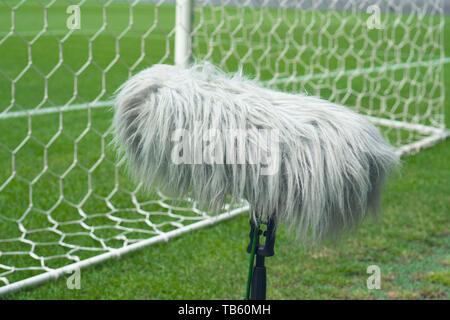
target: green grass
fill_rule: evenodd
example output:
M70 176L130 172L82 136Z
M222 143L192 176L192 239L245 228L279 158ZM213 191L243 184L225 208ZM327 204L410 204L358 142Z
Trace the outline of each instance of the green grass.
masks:
M133 207L133 194L142 203L156 198L140 192L130 193L137 188L115 164L115 155L109 144L112 113L108 108L85 110L0 120L0 240L21 237L17 221L27 230L35 230L25 238L35 243L34 254L48 258L44 265L54 268L73 262L66 254L83 259L100 253L102 243L110 247L122 247L124 243L119 236L124 234L130 239L144 239L156 233L149 221L166 231L176 228L177 223L188 224L195 221L153 214L147 218ZM308 250L301 248L283 227L278 234L275 256L267 260L269 271L268 297L276 299L313 299L332 298L359 299L430 298L449 299L449 254L450 170L448 164L450 145L448 141L404 160L402 175L390 183L385 193L383 216L379 221L367 221L358 233L343 240L339 246L327 245L320 249ZM173 63L173 35L166 39L173 26L173 6L142 3L133 8L133 25L128 18L128 4L115 2L107 6L104 20L101 2L87 1L82 7L82 28L63 41L65 35L66 1L58 1L48 9L48 32L36 37L44 25L42 2L30 1L15 10L16 31L21 35L7 36L11 25L10 6L19 1L0 1L0 113L99 100L109 100L113 92L130 74L155 63ZM265 80L376 66L383 61L393 63L436 59L439 47L419 45L426 41L416 20L404 16L384 15L385 29L368 31L364 27L355 25L355 16L344 12L298 11L288 10L283 13L285 23L275 24L279 9L267 8L262 11L226 8L228 33L217 30L215 22L221 13L220 9L203 9L204 23L195 41L196 56L206 58L228 70L236 70L239 62L243 62L245 74ZM248 215L244 215L212 227L189 233L164 244L159 244L82 271L81 290L68 290L65 278L7 296L13 299L119 298L136 299L241 299L244 295L248 256L245 252L248 236ZM365 106L361 111L374 114L386 107L395 116L431 113L428 118L438 122L439 110L432 110L429 104L438 103L441 90L450 87L450 79L443 83L423 72L425 68L411 68L408 80L403 82L401 69L367 79L362 76L317 79L305 82L282 82L276 86L285 90L302 90L353 106ZM4 271L1 266L40 266L41 262L28 255L4 255L0 256L0 273ZM373 263L381 267L382 291L366 289L367 267ZM31 243L20 241L0 242L0 252L30 251ZM396 19L412 28L402 47L393 48L384 39L399 40L405 36L404 30L392 28ZM25 270L6 275L9 281L14 282L42 272L42 270ZM390 130L385 133L395 141L399 135L402 142L418 138L400 130ZM141 208L147 212L166 212L159 203L148 203ZM436 27L435 18L425 17L423 23ZM175 212L195 219L200 218L194 212ZM448 128L450 103L448 98L445 102ZM33 67L26 69L29 61L28 49L32 52ZM367 50L367 43L376 44L377 51ZM129 26L130 30L116 42L117 37ZM105 20L105 31L95 35ZM237 15L243 16L246 24L241 25ZM64 64L59 61L59 52L63 52ZM355 54L346 54L352 44ZM139 229L139 232L126 232L127 228ZM290 47L285 47L285 38L290 39ZM359 59L375 53L373 59ZM116 45L120 46L120 58L116 53ZM78 250L72 250L71 244L79 246ZM445 55L450 53L448 40ZM119 218L121 231L116 228ZM58 223L57 230L49 228Z
M327 245L319 250L310 251L300 248L283 228L278 232L275 256L267 259L268 273L268 296L272 299L432 299L449 299L449 253L450 239L449 232L450 188L447 182L450 177L448 162L450 155L450 140L404 160L401 177L389 184L384 196L383 217L377 222L367 221L356 235L349 236L337 247ZM248 216L244 215L221 224L184 235L167 243L155 245L94 267L82 271L81 290L68 290L66 284L67 277L30 290L24 291L5 297L15 299L241 299L244 295L248 257L245 252L248 236ZM367 267L374 264L381 268L382 290L370 290L366 289Z

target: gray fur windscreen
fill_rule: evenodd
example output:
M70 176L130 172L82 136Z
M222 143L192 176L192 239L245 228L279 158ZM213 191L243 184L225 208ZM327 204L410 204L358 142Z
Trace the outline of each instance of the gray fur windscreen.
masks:
M148 190L156 187L175 196L188 196L196 200L200 207L214 213L220 210L226 203L245 199L250 203L252 215L263 220L273 216L276 222L284 221L302 238L317 241L355 229L368 213L377 213L380 209L380 195L386 176L400 163L395 150L384 140L378 128L361 115L345 107L314 97L270 90L246 78L240 73L228 75L209 63L201 63L185 69L167 65L155 65L135 75L120 87L115 102L114 128L115 142L135 179L144 183Z

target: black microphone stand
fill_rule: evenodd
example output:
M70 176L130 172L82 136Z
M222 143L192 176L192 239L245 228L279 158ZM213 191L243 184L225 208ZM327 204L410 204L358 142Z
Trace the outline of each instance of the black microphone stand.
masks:
M251 254L253 242L256 238L255 247L256 263L253 268L251 280L250 300L266 300L266 276L265 257L269 257L274 255L275 233L275 222L272 217L266 222L261 222L257 224L253 219L250 219L251 230L250 233L250 242L247 248L247 252ZM265 237L264 245L260 243L259 239L261 235ZM260 225L262 224L266 225L266 231L261 230ZM255 232L257 233L255 238Z

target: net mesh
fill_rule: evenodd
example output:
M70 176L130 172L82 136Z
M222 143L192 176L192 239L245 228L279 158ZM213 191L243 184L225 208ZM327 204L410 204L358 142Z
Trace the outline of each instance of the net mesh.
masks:
M5 0L0 2L0 166L0 287L156 236L185 228L200 221L214 218L198 209L191 199L170 199L159 192L145 193L123 171L110 145L111 101L114 90L132 74L155 63L174 64L175 8L173 1L27 1ZM443 56L443 32L442 1L419 2L411 1L278 1L267 0L217 1L197 0L194 8L193 55L195 59L211 61L228 71L242 70L272 88L316 95L346 105L374 118L390 141L399 148L414 148L414 143L444 130L442 65L449 59ZM76 13L79 8L80 24L76 24Z
M444 25L442 1L428 1L420 2L403 0L353 1L306 0L280 1L278 7L274 1L223 1L228 4L245 3L240 7L210 6L213 0L200 0L195 12L196 22L194 33L194 56L214 61L226 70L235 71L237 65L242 66L245 73L263 82L268 86L287 91L300 92L318 96L350 107L365 115L390 121L378 121L387 137L393 145L406 151L409 145L426 137L428 133L420 125L428 126L440 130L444 130L444 97L443 64L448 61L443 52L443 29Z

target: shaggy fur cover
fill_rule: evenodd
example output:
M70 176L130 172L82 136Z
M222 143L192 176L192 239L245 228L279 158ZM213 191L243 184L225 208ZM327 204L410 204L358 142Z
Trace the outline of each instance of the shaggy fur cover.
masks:
M310 96L279 92L261 87L256 82L245 79L241 74L227 75L207 62L184 69L167 65L155 65L137 74L120 87L115 103L114 130L116 143L135 177L149 188L158 187L177 196L188 196L198 201L200 207L215 212L221 209L227 201L235 201L244 198L251 204L253 215L264 220L272 215L277 222L285 221L302 237L317 240L357 227L367 213L379 211L381 190L385 177L399 161L395 152L385 141L377 128L364 117L343 106ZM230 138L230 132L237 133L236 139Z

